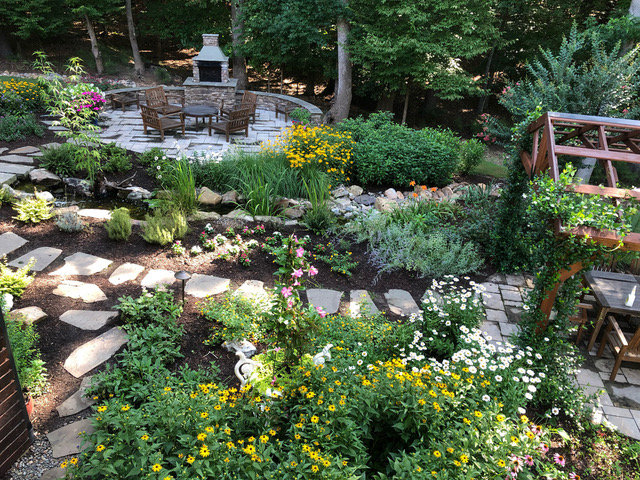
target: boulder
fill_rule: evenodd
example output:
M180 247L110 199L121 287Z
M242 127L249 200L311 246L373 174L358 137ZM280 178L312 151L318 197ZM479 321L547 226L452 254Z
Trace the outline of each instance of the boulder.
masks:
M363 188L359 186L355 185L353 185L348 188L348 190L349 194L355 197L361 196L363 192Z
M198 200L201 204L214 206L220 204L222 201L223 197L219 194L213 191L206 187L202 187Z
M31 182L38 185L49 186L53 186L62 183L62 179L57 175L43 168L42 168L32 170L29 174L29 177Z
M374 205L375 209L381 212L388 212L398 207L398 204L393 200L387 198L381 197L377 197Z
M231 190L222 195L221 202L223 204L237 204L239 200L237 191Z
M131 201L139 201L143 199L149 199L154 195L149 191L141 187L134 186L128 187L122 192L126 192L126 198Z
M300 208L295 207L292 207L288 208L283 211L283 215L287 218L292 219L299 219L303 217L304 216L304 212L305 211Z
M190 216L189 215L189 220L196 221L207 221L216 220L220 218L220 214L214 212L200 211L196 211L195 213Z
M375 197L371 196L372 195L364 194L366 195L362 195L356 196L353 200L354 202L361 205L370 206L375 204Z
M390 188L386 190L385 190L384 194L386 198L390 199L391 200L395 200L398 198L396 189Z
M35 194L36 198L41 199L43 199L48 202L54 202L55 198L50 192L46 191L42 191L40 192L36 192Z
M349 192L348 191L345 187L341 186L331 192L331 195L335 198L340 198L346 196L348 196Z
M63 179L63 183L70 189L75 192L84 196L88 197L92 196L90 183L86 180L72 177L68 177Z

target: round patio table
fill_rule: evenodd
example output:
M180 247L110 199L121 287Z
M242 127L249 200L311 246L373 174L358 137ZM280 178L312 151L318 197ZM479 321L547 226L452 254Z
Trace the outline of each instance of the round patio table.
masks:
M185 116L194 117L196 120L196 128L198 125L198 118L204 118L202 119L209 118L209 125L212 121L212 117L215 116L217 117L219 113L219 109L216 107L208 105L203 105L195 104L183 107L183 113Z

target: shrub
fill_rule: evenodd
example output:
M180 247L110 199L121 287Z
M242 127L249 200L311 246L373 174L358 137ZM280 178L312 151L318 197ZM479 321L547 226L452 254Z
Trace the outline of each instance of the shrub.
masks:
M131 170L132 166L129 155L125 149L117 146L114 142L100 146L100 155L103 163L102 170L108 173L114 172L123 173Z
M37 223L52 218L54 215L52 211L52 202L48 201L36 191L34 196L27 197L14 203L13 208L18 214L14 219L27 223Z
M142 228L142 235L145 240L150 243L156 243L163 246L173 242L177 238L183 238L189 228L185 216L179 212L173 211L167 214L159 212L155 212L153 216L147 214L145 218L145 223Z
M174 298L171 292L157 288L151 292L146 292L138 298L134 298L130 296L123 296L118 299L118 304L113 307L121 312L123 321L128 324L145 325L151 323L156 323L163 326L167 321L177 320L180 316L182 312L182 307L174 302Z
M452 177L458 166L459 138L447 130L426 129L418 131L394 123L391 114L387 112L374 113L366 121L362 117L342 121L337 127L344 131L350 131L355 142L353 157L355 168L355 181L367 184L404 186L413 181L427 185L443 186L451 183Z
M44 127L39 123L34 115L30 113L25 113L27 114L15 115L0 116L0 141L8 142L12 141L25 139L27 135L36 135L41 137L44 133Z
M13 201L14 197L7 185L7 188L4 188L4 184L0 189L0 207L1 207L3 203L8 203L12 201Z
M253 301L234 294L227 294L223 300L219 302L213 299L207 299L198 305L202 315L208 320L217 323L214 327L213 332L205 342L207 345L215 345L226 341L230 342L234 341L249 340L253 342L262 341L264 334L257 319L256 312L261 309L264 310L264 306L259 307L257 303Z
M59 228L62 231L70 233L79 232L83 230L86 226L79 215L75 212L68 211L70 212L65 212L58 216L56 220L56 224Z
M154 147L148 150L147 150L138 156L138 162L145 166L152 166L159 161L162 157L166 157L164 150L158 147Z
M43 394L47 386L45 365L40 356L40 352L37 347L39 336L33 325L27 322L23 322L21 318L13 319L7 318L5 322L12 352L16 367L21 388L26 391L35 396Z
M5 115L18 115L30 112L34 112L43 106L42 97L44 93L42 89L37 83L25 80L18 80L13 77L8 80L0 81L0 116Z
M14 270L7 266L6 257L5 255L0 262L0 295L7 293L19 298L25 289L32 283L35 278L35 273L29 274L29 272L35 264L35 259L31 259L28 264L14 271Z
M462 174L467 174L480 164L484 157L487 147L483 143L476 139L472 139L467 141L463 141L460 146L460 159L459 172Z
M43 167L61 177L72 177L77 171L76 156L79 149L75 144L66 142L57 147L46 148L42 149L43 155L40 160Z
M112 211L110 220L105 225L109 238L113 240L126 241L128 240L132 232L131 219L129 211L127 208L123 207Z

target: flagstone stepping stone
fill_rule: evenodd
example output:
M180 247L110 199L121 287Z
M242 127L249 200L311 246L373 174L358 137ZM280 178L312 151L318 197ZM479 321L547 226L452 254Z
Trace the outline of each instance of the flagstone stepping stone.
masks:
M103 311L79 310L68 310L60 316L60 320L83 330L98 330L107 324L112 319L116 318L119 314L117 312Z
M195 274L193 274L191 279L186 284L184 293L199 298L204 298L208 296L215 295L224 292L229 289L230 279L226 279L214 276Z
M65 469L59 467L55 467L46 471L41 475L40 480L64 480L66 473Z
M175 281L175 274L173 271L160 269L151 269L143 279L141 282L141 287L148 289L152 289L157 286L168 285L172 285Z
M14 183L17 179L17 177L15 174L7 173L0 172L0 185L10 185Z
M77 212L79 216L92 218L99 219L103 219L107 220L111 219L111 213L109 210L97 209L81 209Z
M67 425L47 434L47 438L51 444L53 450L52 457L59 458L64 456L76 454L80 452L80 445L83 440L79 435L81 432L92 433L93 428L91 424L91 419L87 418Z
M491 337L490 342L502 342L503 340L502 336L501 331L497 323L486 321L481 325L480 329Z
M53 292L56 295L76 299L80 299L86 303L93 303L107 300L107 298L103 291L96 285L77 281L66 280L59 284Z
M12 164L20 164L33 165L35 160L31 157L24 156L11 154L12 155L4 155L0 156L0 162Z
M131 263L125 263L117 268L111 275L109 279L109 282L114 285L119 285L126 282L131 281L136 279L140 273L144 270L143 266Z
M238 295L246 299L259 301L268 299L269 295L264 288L264 282L256 280L247 280L235 291L234 295Z
M7 316L8 318L22 321L25 325L36 324L48 316L40 307L35 306L31 306L14 310L8 313Z
M112 262L112 261L88 254L78 252L64 258L65 264L64 266L53 272L49 273L49 275L75 275L88 276L99 272L107 268Z
M7 153L11 154L28 154L40 152L40 150L38 147L30 146L23 146L25 147L20 147L12 150Z
M321 307L324 312L328 314L332 314L338 311L340 306L340 302L343 292L327 289L307 289L307 295L308 303L316 307Z
M392 313L403 316L406 316L419 313L420 309L410 294L410 293L404 290L396 289L391 289L386 293L384 295L386 300Z
M85 392L91 381L92 376L86 376L82 381L78 391L77 391L63 402L57 409L59 416L64 417L78 413L96 403L93 398L84 396Z
M116 326L106 332L82 345L74 350L65 361L64 368L75 377L78 378L100 365L113 356L122 346L128 342L127 334Z
M61 249L50 247L41 247L31 251L7 264L12 267L19 268L23 267L28 264L31 258L34 258L36 261L34 265L31 269L32 271L39 272L48 267L62 253Z
M349 307L350 315L354 317L360 317L361 310L367 312L367 314L375 314L379 313L379 310L373 302L369 294L366 290L352 290L350 293L350 302Z
M12 232L6 232L0 236L0 257L8 254L16 250L21 247L29 241Z
M21 178L25 177L30 171L34 169L34 166L29 166L17 164L7 163L0 163L0 173L6 173L13 174Z

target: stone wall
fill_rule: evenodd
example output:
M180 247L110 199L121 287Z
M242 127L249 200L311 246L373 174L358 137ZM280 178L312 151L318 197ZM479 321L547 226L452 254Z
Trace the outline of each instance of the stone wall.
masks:
M208 82L202 82L196 83L190 78L184 82L185 101L185 105L204 104L214 105L219 107L223 102L227 105L231 105L235 102L236 94L236 88L237 80L231 79L228 83Z
M275 105L286 104L296 107L304 108L310 111L311 115L311 122L317 124L321 123L324 114L320 108L308 102L297 98L285 95L264 92L254 91L257 96L257 100L258 108L273 110L275 109ZM243 90L238 90L236 94L236 101L239 102L244 92Z

